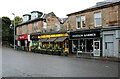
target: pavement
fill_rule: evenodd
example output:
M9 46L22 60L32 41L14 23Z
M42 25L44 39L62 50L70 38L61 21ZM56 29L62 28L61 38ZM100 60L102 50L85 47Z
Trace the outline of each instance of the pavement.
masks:
M84 55L80 55L78 56L80 57L76 56L76 54L71 54L67 57L78 58L89 59L98 60L105 61L116 62L120 62L120 58L110 57L98 57L85 55L83 56Z

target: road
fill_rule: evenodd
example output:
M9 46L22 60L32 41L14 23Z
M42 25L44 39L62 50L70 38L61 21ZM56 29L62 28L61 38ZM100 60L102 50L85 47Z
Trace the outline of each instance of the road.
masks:
M118 75L118 63L116 62L103 61L99 60L86 59L73 57L57 56L53 55L39 54L29 52L19 51L14 50L10 48L3 47L2 50L2 76L5 77L117 77Z

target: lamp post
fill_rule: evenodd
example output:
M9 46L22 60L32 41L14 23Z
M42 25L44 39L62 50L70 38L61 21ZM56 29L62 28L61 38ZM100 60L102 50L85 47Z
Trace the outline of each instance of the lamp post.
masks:
M15 14L13 12L12 14L14 17L14 50L15 48Z

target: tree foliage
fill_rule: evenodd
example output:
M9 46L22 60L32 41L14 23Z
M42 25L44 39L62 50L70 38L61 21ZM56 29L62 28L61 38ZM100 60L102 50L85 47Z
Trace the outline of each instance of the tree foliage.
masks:
M8 29L11 23L11 21L8 17L4 16L3 18L2 16L2 28L3 32L7 27Z
M3 41L8 40L9 28L11 23L11 19L10 21L9 17L4 16L3 18L2 16L2 39Z
M10 20L9 17L2 17L2 40L5 41L10 42L8 43L13 43L14 39L13 41L14 37L14 20ZM16 16L15 19L15 25L16 25L22 22L22 18L18 16Z
M16 16L15 19L15 25L17 25L22 22L22 18L20 16ZM14 20L11 20L12 25L14 25Z

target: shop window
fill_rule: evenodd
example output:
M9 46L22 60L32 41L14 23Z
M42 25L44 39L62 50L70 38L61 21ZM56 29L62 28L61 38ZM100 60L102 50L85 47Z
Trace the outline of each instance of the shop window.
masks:
M78 48L78 40L73 40L72 47L72 52L75 53L77 52Z
M80 41L80 51L85 52L86 46L85 41L86 40L82 39Z
M101 12L98 12L94 14L94 26L97 27L101 26L102 24L102 19Z
M68 40L64 41L66 42L66 44L65 48L68 48L68 43L69 45Z
M78 30L81 26L80 25L80 16L77 16L76 19L76 27Z
M93 39L86 39L86 51L89 52L93 52Z

